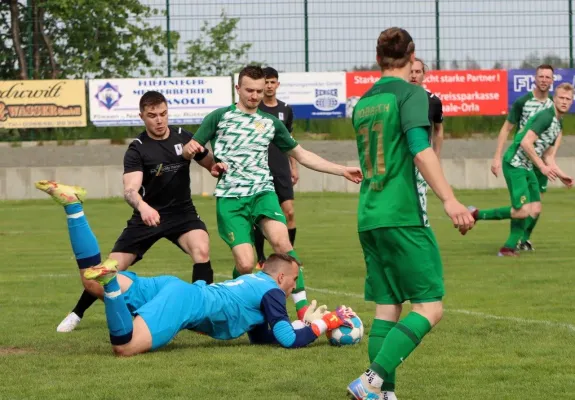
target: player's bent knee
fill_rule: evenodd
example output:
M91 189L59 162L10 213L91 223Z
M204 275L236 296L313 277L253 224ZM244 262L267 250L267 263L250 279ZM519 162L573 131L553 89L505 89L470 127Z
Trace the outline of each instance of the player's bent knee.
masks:
M203 263L209 261L209 245L207 244L202 244L192 249L192 253L191 256L193 259L195 263Z
M541 202L534 202L536 203L531 203L530 216L534 218L538 217L542 210L542 206Z
M248 264L244 263L236 263L236 268L238 272L242 275L247 274L249 274L253 272L254 264L252 263Z
M412 306L413 311L423 316L428 320L432 327L438 324L441 320L444 312L443 307L443 303L440 301L434 301L432 302L414 303Z
M530 214L531 208L529 204L527 204L518 209L512 209L511 216L514 219L526 219Z

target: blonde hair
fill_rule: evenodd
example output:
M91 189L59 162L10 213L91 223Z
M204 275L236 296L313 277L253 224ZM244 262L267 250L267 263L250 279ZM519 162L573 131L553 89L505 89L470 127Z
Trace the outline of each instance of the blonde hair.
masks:
M567 82L564 82L555 87L555 91L557 91L559 89L574 92L575 89L573 85Z

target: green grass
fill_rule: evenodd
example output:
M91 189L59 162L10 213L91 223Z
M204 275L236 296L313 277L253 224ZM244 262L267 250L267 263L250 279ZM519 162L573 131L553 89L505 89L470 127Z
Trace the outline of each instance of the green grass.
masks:
M323 337L309 348L296 350L251 346L245 337L230 342L219 342L187 331L181 332L169 346L156 352L125 359L114 358L109 344L103 305L99 301L90 309L76 331L70 334L56 334L55 327L76 302L82 288L69 243L63 211L51 201L0 202L0 311L0 399L327 399L345 399L345 386L367 368L367 333L360 345L344 348L332 348ZM508 222L482 222L465 237L460 236L445 217L438 202L430 195L430 213L444 261L446 287L445 318L397 371L399 399L572 399L575 392L575 330L573 319L573 241L575 237L573 193L557 189L545 195L543 214L533 236L536 251L516 259L494 257L507 235ZM369 333L374 306L362 300L364 267L355 227L356 196L335 194L297 195L296 210L298 229L296 248L305 263L309 297L334 307L341 303L351 306L359 313ZM129 208L120 200L87 201L85 209L103 252L109 251L129 216ZM173 274L189 281L191 275L191 261L168 241L158 243L133 270L143 275ZM212 235L212 260L219 281L231 273L232 256L216 232L214 199L198 197L196 204ZM470 191L458 193L464 203L485 207L505 205L508 201L505 191Z

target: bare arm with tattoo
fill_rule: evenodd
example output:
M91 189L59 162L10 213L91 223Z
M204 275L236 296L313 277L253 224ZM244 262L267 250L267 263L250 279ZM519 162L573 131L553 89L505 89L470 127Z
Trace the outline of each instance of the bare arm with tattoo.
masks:
M157 226L160 222L160 218L159 213L145 202L139 192L143 178L143 172L139 171L134 171L123 175L124 193L124 199L129 205L140 213L144 223L149 226Z

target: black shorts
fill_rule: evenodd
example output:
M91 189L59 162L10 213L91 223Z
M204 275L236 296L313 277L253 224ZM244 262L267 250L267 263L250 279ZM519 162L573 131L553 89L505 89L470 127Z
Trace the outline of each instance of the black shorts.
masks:
M291 176L276 175L278 176L273 176L273 181L275 189L276 194L278 198L280 205L285 201L294 199L294 192L292 183Z
M207 232L206 226L194 210L193 212L176 213L167 215L160 215L160 224L156 227L146 226L139 215L134 215L131 219L127 221L127 225L113 247L112 252L135 254L136 258L132 265L141 260L146 252L160 239L165 238L169 240L185 252L178 242L180 236L190 231L200 229Z

